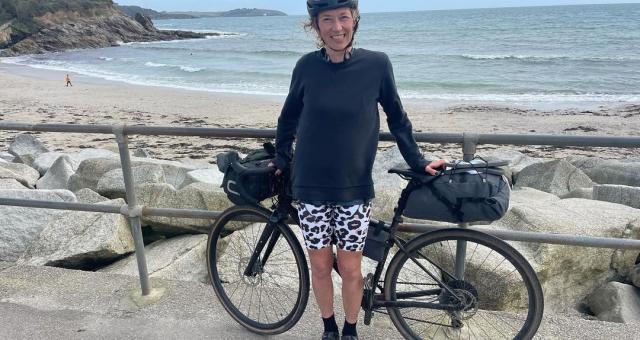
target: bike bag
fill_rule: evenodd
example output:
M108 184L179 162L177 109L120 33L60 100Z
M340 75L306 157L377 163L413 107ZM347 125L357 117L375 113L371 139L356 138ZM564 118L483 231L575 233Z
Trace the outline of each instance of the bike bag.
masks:
M218 169L225 174L221 185L229 200L237 205L252 204L256 204L267 198L277 195L276 184L276 179L273 171L255 171L258 170L267 170L268 164L273 160L275 153L275 147L270 143L265 143L261 149L251 151L247 156L241 159L236 151L225 152L217 155L217 161Z
M370 222L363 252L363 256L364 256L378 262L379 262L383 259L386 243L391 235L384 229L385 225L382 221L375 224Z
M411 178L413 189L410 193L403 215L410 218L459 223L497 220L504 216L508 208L510 195L510 187L500 168L486 162L466 162L464 166L457 167L455 164L451 167L444 170L437 176L420 176Z

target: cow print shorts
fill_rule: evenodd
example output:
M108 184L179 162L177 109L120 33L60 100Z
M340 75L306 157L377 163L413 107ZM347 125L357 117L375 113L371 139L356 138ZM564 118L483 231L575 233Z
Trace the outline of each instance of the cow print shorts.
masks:
M371 203L359 204L349 206L335 205L331 204L325 205L316 205L300 202L297 208L306 248L309 249L321 249L335 244L340 250L355 251L362 251L367 234L371 207Z

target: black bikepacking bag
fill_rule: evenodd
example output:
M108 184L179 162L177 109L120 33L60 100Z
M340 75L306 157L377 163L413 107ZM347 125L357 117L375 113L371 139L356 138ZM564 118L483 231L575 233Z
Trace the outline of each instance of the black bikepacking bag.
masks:
M250 174L251 170L258 169L265 169L275 156L275 148L272 143L265 143L261 149L252 151L245 157L241 159L236 151L225 152L217 155L217 165L219 170L225 174L221 185L229 200L237 205L252 204L257 204L263 200L276 195L276 180L274 172L262 172L258 174ZM242 164L242 167L234 166L234 164Z
M376 223L370 223L368 229L368 233L366 238L365 245L363 251L363 256L364 256L375 261L380 262L383 258L387 240L389 240L390 236L389 232L385 229L386 225L384 222L380 221Z
M475 160L471 162L456 163L444 170L437 176L422 176L418 178L413 178L415 188L410 194L403 215L410 218L459 223L497 220L504 216L508 208L510 195L510 187L499 166L507 164L503 162L487 162Z

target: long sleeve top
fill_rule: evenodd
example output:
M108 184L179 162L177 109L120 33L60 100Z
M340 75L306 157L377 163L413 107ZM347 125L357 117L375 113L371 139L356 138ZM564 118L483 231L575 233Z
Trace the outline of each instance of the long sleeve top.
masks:
M354 49L350 58L340 63L330 63L321 50L304 55L297 63L293 71L290 89L278 120L276 143L276 167L281 168L292 167L292 188L294 198L306 202L347 202L372 199L375 195L372 174L372 169L377 150L380 123L378 107L379 102L386 114L388 127L393 135L406 162L416 171L423 171L428 162L422 155L412 134L412 125L405 112L398 94L390 61L386 54L362 49ZM296 139L295 154L292 154L292 146Z

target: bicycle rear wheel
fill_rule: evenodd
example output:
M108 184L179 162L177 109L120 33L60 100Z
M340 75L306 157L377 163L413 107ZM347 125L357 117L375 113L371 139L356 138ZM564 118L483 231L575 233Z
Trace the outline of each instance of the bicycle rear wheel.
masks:
M273 246L266 263L262 264L269 242L262 247L253 275L245 275L245 270L263 232L269 223L270 211L255 207L242 206L229 208L217 219L209 235L207 257L209 273L214 290L223 306L236 321L251 331L266 335L283 333L295 325L305 310L309 293L309 275L304 253L297 238L290 228L283 224L276 225L275 239L271 242Z
M452 338L477 339L531 339L538 329L543 315L543 293L535 273L524 257L508 244L490 235L467 229L447 229L425 234L416 238L406 245L407 252L398 251L390 263L385 280L385 299L391 301L430 302L444 309L436 309L412 307L387 307L391 320L403 336L408 339L448 339ZM466 246L463 276L455 276L456 249ZM450 289L443 289L427 271L436 277ZM452 305L460 302L458 310L444 308L445 304ZM459 241L466 241L463 246Z

